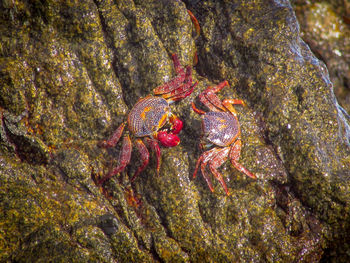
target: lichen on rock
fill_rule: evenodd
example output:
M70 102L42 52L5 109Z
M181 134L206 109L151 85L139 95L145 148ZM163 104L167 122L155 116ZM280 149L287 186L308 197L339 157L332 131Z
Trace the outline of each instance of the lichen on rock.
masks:
M349 219L350 127L348 114L337 103L325 64L316 57L301 37L298 22L289 1L271 1L267 4L260 1L137 1L3 1L0 15L0 73L0 261L23 261L132 262L316 262L327 259L339 262L349 260ZM107 138L116 129L139 98L146 96L157 86L175 76L171 58L172 53L177 53L183 66L193 66L193 77L199 84L189 97L171 105L172 111L184 121L184 128L180 134L181 144L173 148L162 148L162 162L160 176L156 174L155 159L152 154L147 168L134 182L130 180L139 162L136 150L126 171L115 176L101 187L95 183L98 176L103 176L115 165L121 146L110 149L99 148L99 142ZM257 181L246 177L227 162L220 169L232 195L227 196L217 181L213 180L215 192L211 193L200 173L193 179L194 168L199 154L200 120L189 105L202 90L226 79L231 85L219 94L220 98L239 98L247 102L247 107L236 106L241 127L243 147L240 162L257 176ZM201 30L198 36L187 10L191 11L198 20Z

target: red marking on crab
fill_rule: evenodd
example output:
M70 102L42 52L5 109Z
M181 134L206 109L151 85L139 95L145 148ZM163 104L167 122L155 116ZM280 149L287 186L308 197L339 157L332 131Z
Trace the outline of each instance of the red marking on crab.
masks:
M166 83L154 89L153 94L138 100L128 114L127 121L121 124L108 140L102 142L99 145L106 148L115 146L119 141L123 133L125 127L127 123L129 132L124 137L121 152L119 158L119 165L112 170L109 174L98 181L98 184L102 184L113 176L123 171L130 162L132 149L132 142L129 135L130 133L135 140L136 148L140 155L141 163L131 180L133 181L147 166L149 162L149 153L147 146L155 153L157 162L157 174L159 174L161 159L161 152L158 141L165 147L173 147L179 144L180 140L177 135L181 131L183 124L170 110L169 104L182 99L190 95L197 83L192 84L192 68L189 66L184 70L180 63L176 53L172 57L175 70L177 76ZM171 124L169 129L163 129L167 123Z
M215 147L202 153L197 161L193 177L195 178L199 168L211 191L213 192L214 190L212 183L206 172L206 168L208 164L211 172L220 183L228 196L229 192L225 182L221 174L217 169L228 159L230 159L232 165L238 170L250 177L256 179L256 176L238 162L240 155L242 145L240 135L240 127L236 111L233 106L234 104L245 105L244 101L237 99L226 99L222 101L217 97L216 93L220 91L224 86L229 86L228 82L224 81L214 87L209 87L198 96L200 100L210 111L206 112L197 108L193 102L192 107L194 111L202 116L202 130L203 134L200 145L202 149L207 148L212 145Z

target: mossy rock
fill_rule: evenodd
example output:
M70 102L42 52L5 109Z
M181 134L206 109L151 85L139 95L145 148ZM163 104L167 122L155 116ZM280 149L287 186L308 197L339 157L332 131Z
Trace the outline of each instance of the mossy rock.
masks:
M75 262L317 262L321 260L346 263L349 259L349 236L350 116L337 104L325 64L315 57L301 37L295 14L289 3L249 1L177 1L129 1L35 1L4 1L0 13L0 96L0 261ZM117 164L121 143L114 148L104 149L99 146L126 118L128 112L140 97L145 97L155 88L175 76L171 58L174 53L178 54L182 65L193 67L193 78L198 84L191 96L171 105L171 109L184 123L180 146L162 149L161 174L156 173L155 157L152 153L147 169L131 183L131 179L139 163L137 152L132 151L132 160L127 169L100 186L96 184L97 177L106 175ZM210 190L200 173L193 179L193 172L199 155L200 117L192 111L191 104L206 87L215 85L226 79L231 84L220 92L219 98L238 98L246 101L247 107L236 106L243 145L239 161L258 177L254 180L239 172L227 162L219 169L228 185L230 196L226 195L219 182L213 178L214 192ZM201 30L199 36L188 10L198 19Z

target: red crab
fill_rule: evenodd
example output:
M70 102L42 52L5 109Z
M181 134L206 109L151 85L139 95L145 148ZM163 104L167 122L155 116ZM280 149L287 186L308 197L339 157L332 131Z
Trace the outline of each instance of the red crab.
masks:
M214 191L214 189L210 179L206 173L206 166L208 163L211 172L221 184L228 196L229 192L221 174L217 169L229 158L233 166L250 177L256 179L256 176L238 162L241 150L240 125L238 120L236 111L232 105L235 104L245 105L244 101L237 99L226 99L222 101L216 95L222 88L229 85L227 81L224 81L214 87L209 87L198 96L200 100L210 111L207 113L197 108L192 101L192 107L195 112L202 115L202 134L200 147L206 149L213 145L215 147L202 153L197 162L193 176L195 178L200 164L202 174L212 192Z
M180 140L177 135L181 130L183 125L181 120L171 113L169 104L182 99L190 95L197 83L192 85L192 69L190 66L186 67L186 73L181 66L178 58L175 53L172 57L175 70L177 76L166 83L154 89L153 94L158 96L149 95L138 100L129 113L126 121L121 124L108 140L102 142L101 146L106 148L113 147L117 144L127 123L129 132L124 135L121 152L119 158L119 165L112 170L109 174L98 181L98 184L102 184L113 176L123 171L130 162L132 149L132 144L129 133L135 141L136 148L140 154L141 163L131 180L133 181L146 167L149 161L149 152L143 141L145 140L149 147L156 153L157 165L157 173L159 175L161 151L158 142L159 140L164 147L173 147L179 144ZM168 123L170 123L170 130L163 127Z

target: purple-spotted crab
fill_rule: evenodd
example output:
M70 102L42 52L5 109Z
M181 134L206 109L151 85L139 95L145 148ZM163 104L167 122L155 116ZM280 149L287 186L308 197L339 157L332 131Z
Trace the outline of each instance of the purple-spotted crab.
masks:
M173 54L172 59L177 76L166 83L154 89L152 94L138 100L128 114L127 120L120 125L108 140L102 142L100 145L105 148L114 147L120 139L127 123L129 131L124 135L121 152L119 158L119 164L104 177L98 180L98 184L102 184L113 176L123 171L129 163L131 158L132 146L131 136L135 143L137 149L140 154L141 164L132 178L132 182L147 166L149 161L149 152L144 142L145 141L149 148L155 152L157 161L157 174L159 174L161 158L161 152L158 141L165 147L173 147L179 144L181 139L177 136L183 127L182 121L175 116L170 110L169 104L182 99L190 95L197 83L192 85L192 69L190 66L186 67L186 72L182 67L176 54ZM167 129L165 127L169 123L171 128Z
M236 111L232 105L238 104L243 106L245 105L244 101L237 99L224 99L222 102L216 95L222 88L229 85L227 81L224 81L214 87L209 87L199 95L200 102L204 104L210 111L209 112L205 112L197 108L192 101L192 107L195 112L202 115L202 134L200 146L206 151L202 153L197 162L193 176L195 178L200 165L202 174L212 192L214 191L212 183L206 172L206 166L209 164L210 171L221 184L228 196L229 192L221 174L217 169L228 159L230 159L232 165L238 170L250 177L256 179L256 176L238 162L240 155L242 145L240 135L241 137L240 126ZM208 150L207 149L214 145L214 147Z

